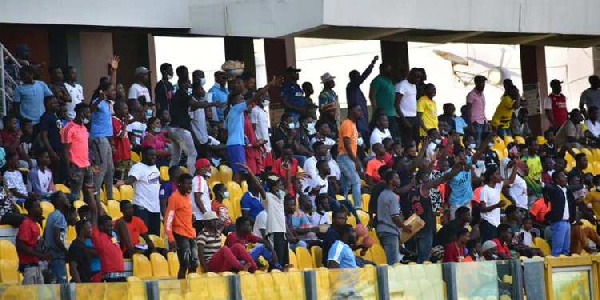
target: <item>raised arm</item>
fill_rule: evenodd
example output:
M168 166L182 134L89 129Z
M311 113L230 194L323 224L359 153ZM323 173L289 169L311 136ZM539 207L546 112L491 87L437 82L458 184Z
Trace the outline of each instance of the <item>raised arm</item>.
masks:
M260 182L252 172L249 167L243 164L239 163L237 163L237 166L244 169L250 178L250 179L259 189L259 193L262 198L262 199L266 199L266 193Z

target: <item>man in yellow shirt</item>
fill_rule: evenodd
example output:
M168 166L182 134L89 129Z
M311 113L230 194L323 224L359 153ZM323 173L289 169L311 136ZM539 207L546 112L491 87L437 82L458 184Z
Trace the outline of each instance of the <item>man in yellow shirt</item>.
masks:
M437 105L433 98L436 94L436 86L430 83L425 85L425 94L419 98L417 106L417 114L419 122L420 128L420 136L426 136L428 130L438 128Z
M510 134L510 130L512 118L513 113L514 109L520 106L520 92L518 88L513 85L501 98L501 100L497 107L495 112L492 118L491 125L493 128L498 129L498 135L503 137Z

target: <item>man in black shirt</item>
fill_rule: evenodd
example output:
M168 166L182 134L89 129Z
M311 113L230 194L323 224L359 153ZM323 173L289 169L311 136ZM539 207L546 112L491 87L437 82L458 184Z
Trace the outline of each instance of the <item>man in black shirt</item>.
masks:
M433 246L444 246L456 240L458 231L466 226L471 220L471 216L469 208L465 206L462 206L457 209L455 213L456 214L456 218L445 225L435 234L434 239Z
M73 282L79 283L86 282L91 282L92 273L91 270L91 259L93 254L90 248L86 247L85 242L86 239L91 238L92 230L91 222L82 219L76 223L76 229L77 237L70 245L67 258L69 263L71 277Z
M188 88L191 87L188 79L179 79L178 84L179 88L175 94L171 103L170 112L171 119L170 128L170 137L173 143L173 151L171 158L170 166L178 165L181 158L182 150L187 156L186 166L190 174L195 174L195 165L197 154L191 131L191 125L190 110L202 109L210 107L221 107L225 105L225 102L202 102L196 101L188 93ZM195 83L194 86L199 88L200 83Z
M157 111L165 109L169 111L169 104L173 97L173 84L169 81L173 76L173 68L171 64L167 63L163 63L160 67L160 71L163 78L156 84L155 89L155 97L158 107Z
M54 183L63 183L64 180L63 175L66 171L66 160L64 156L63 146L61 142L60 132L62 128L62 121L58 118L57 113L59 109L58 100L53 96L44 97L45 112L41 117L38 127L39 133L39 138L38 142L34 143L34 151L40 151L39 147L47 150L51 160L51 168L53 175Z

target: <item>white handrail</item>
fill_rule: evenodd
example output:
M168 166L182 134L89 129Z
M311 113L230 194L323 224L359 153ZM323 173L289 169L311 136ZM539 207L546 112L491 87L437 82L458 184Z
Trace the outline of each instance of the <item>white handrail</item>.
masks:
M8 50L1 42L0 44L0 115L6 116L8 111L9 101L12 102L12 93L16 88L18 86L18 82L6 71L6 66L5 62L8 60L19 69L21 68L21 64L19 62Z

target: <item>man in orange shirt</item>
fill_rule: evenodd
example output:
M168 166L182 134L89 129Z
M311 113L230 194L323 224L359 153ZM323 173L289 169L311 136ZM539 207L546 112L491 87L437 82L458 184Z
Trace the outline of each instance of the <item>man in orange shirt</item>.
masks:
M120 245L124 257L129 258L136 252L144 252L151 253L154 249L153 243L148 234L148 228L142 219L134 215L134 209L132 203L128 200L122 200L120 203L120 210L123 215L120 219L116 220L115 226L115 230L120 239ZM144 239L147 245L147 252L140 248L136 248L136 245L138 245L140 236Z
M372 145L372 149L376 156L367 163L366 174L365 179L368 185L371 186L382 182L381 177L379 173L379 170L381 166L385 165L385 156L386 152L384 147L382 143L377 143Z
M197 247L195 242L196 232L193 225L193 217L191 197L192 183L192 177L188 174L183 174L179 177L178 184L178 189L169 197L165 220L165 230L168 237L169 247L170 251L177 251L180 264L180 268L178 274L178 279L184 279L186 275L186 271L195 272L198 265L198 260Z
M362 117L362 110L359 104L355 104L349 107L348 116L341 125L339 133L339 149L338 162L342 175L342 189L345 197L347 198L349 186L351 188L355 203L354 202L356 208L362 208L361 196L360 177L359 173L362 172L362 167L359 159L357 155L358 146L363 144L362 137L359 137L356 124Z

